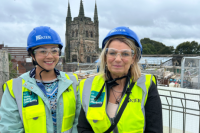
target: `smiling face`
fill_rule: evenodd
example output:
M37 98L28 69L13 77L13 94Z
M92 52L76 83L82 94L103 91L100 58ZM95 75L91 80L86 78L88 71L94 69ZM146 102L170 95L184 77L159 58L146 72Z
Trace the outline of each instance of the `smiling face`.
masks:
M47 70L53 70L58 62L59 60L59 52L58 54L56 53L60 51L59 50L58 45L53 45L49 44L47 45L43 45L39 47L35 50L34 49L35 58L32 59L35 60L36 58L37 63L42 67ZM42 71L42 68L38 67L37 68L37 69L41 69Z
M131 48L125 43L118 40L114 40L109 44L108 49L112 49L113 51L113 48L116 52L115 53L116 56L115 57L113 56L109 56L107 51L106 55L106 59L107 67L111 74L112 78L122 77L123 76L128 74L128 71L131 65L132 63L133 65L134 60L134 56L127 56L127 53L122 52L125 51L131 51ZM112 52L110 55L113 54Z

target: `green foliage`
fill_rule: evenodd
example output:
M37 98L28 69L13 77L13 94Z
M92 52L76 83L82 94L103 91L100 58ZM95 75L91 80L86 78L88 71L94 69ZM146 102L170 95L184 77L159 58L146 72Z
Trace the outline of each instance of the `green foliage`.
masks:
M158 50L158 54L173 54L174 52L174 47L172 46L167 46L163 47L159 52Z
M142 44L143 48L143 54L156 54L156 51L153 45L149 44Z
M17 71L11 67L13 67L13 65L11 61L9 61L9 77L10 79L18 77L17 76Z
M17 72L14 68L13 70L13 63L11 61L11 56L8 52L9 65L9 77L10 79L18 77L17 76Z
M180 44L179 44L176 48L175 50L173 46L167 46L160 42L159 42L152 40L148 39L150 38L145 38L140 40L143 47L143 54L175 54L173 53L178 54L200 54L200 44L197 44L199 43L194 41L190 42L184 42Z
M149 38L145 38L140 40L143 47L143 54L173 54L174 52L174 47L172 46L165 46L163 43L152 40L149 39Z
M12 54L8 53L8 58L10 62L11 60L11 55Z
M100 54L102 52L102 48L99 48L98 51Z
M186 41L188 42L184 42L180 44L176 47L175 54L200 54L200 46L197 42L193 41L192 42Z

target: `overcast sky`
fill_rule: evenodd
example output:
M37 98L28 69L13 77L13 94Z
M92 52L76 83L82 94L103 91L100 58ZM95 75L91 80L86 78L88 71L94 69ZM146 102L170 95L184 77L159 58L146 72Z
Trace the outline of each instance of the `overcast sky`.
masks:
M194 40L200 43L200 0L131 0L96 0L98 13L99 23L99 42L100 48L103 39L110 30L118 26L126 26L132 29L137 34L140 39L145 38L149 38L153 40L161 42L166 45L175 47L179 44L185 41L192 41ZM3 41L6 46L13 47L26 47L27 43L26 43L28 35L33 28L41 25L49 26L53 29L57 31L61 38L61 39L65 45L65 22L67 14L68 4L68 0L0 0L0 45ZM95 0L83 0L84 9L86 17L91 17L93 21L95 4ZM73 18L78 16L80 4L80 0L70 0L71 14Z

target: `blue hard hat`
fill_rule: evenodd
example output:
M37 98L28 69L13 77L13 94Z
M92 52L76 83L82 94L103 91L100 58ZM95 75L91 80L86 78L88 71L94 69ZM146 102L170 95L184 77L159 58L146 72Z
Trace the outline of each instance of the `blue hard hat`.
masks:
M102 45L102 50L105 46L105 45L110 38L114 36L121 35L125 36L130 39L134 41L137 47L139 47L141 51L141 55L142 53L142 46L138 37L135 32L130 29L129 28L124 26L119 26L121 27L117 27L111 30L104 39Z
M27 41L27 52L30 48L35 47L40 45L51 44L55 44L59 45L59 48L62 49L63 45L59 36L58 33L49 27L45 26L39 26L41 27L37 27L32 30L29 35Z

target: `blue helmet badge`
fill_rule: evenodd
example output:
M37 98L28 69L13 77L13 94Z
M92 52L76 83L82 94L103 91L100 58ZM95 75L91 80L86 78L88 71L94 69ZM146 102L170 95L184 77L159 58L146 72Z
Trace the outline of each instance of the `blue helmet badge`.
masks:
M104 39L102 43L102 50L105 46L105 45L110 38L114 36L121 35L125 36L130 39L134 41L136 44L136 46L140 48L141 53L142 55L142 46L138 37L135 32L128 28L129 27L119 26L121 27L117 27L111 30Z
M62 49L63 45L59 36L58 33L49 27L45 26L39 26L41 27L37 27L32 30L29 35L27 41L27 52L30 48L35 47L40 45L51 44L58 44L61 49Z

